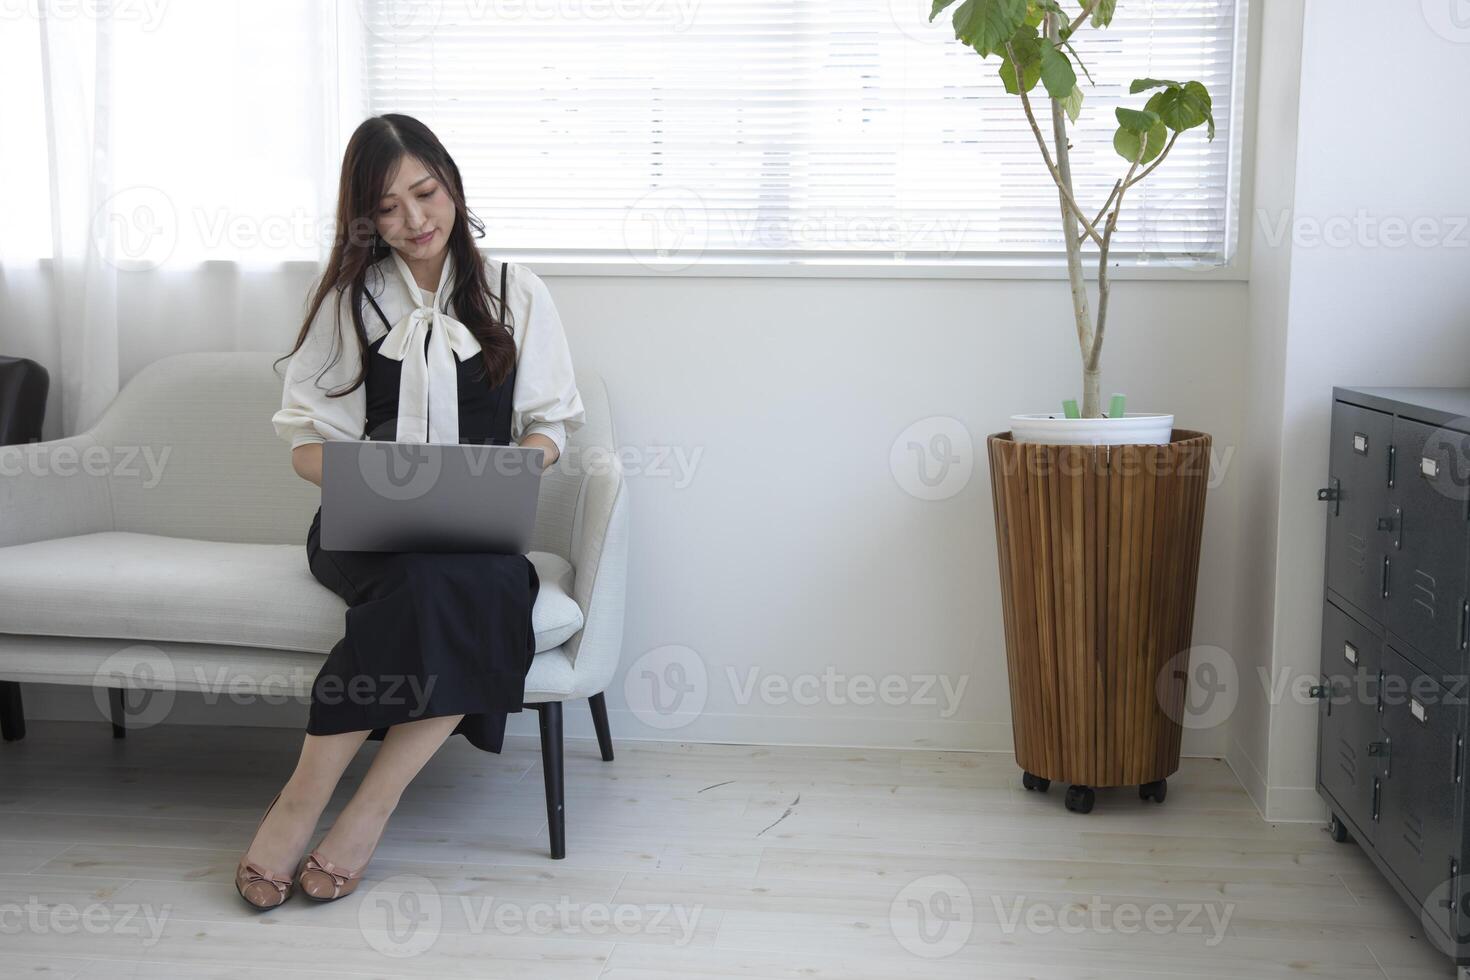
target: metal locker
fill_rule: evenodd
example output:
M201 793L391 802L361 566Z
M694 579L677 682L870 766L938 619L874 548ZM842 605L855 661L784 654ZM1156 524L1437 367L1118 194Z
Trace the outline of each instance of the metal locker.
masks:
M1390 645L1383 646L1383 681L1380 689L1382 737L1374 752L1379 761L1376 839L1373 844L1417 901L1428 905L1427 912L1447 934L1452 927L1448 902L1452 864L1461 857L1456 822L1463 767L1464 696L1457 681L1451 690L1413 664Z
M1329 505L1328 513L1326 587L1374 619L1382 619L1384 566L1388 537L1380 527L1380 521L1389 515L1388 487L1393 418L1391 414L1336 400L1333 405L1329 459L1329 484L1324 493Z
M1389 503L1387 598L1385 620L1387 628L1447 672L1463 672L1470 632L1467 578L1467 503L1464 482L1468 460L1464 434L1400 417L1394 422L1395 470Z
M1320 722L1318 764L1318 781L1332 795L1360 841L1372 840L1374 834L1373 809L1378 760L1369 754L1370 746L1379 741L1379 678L1381 666L1381 638L1328 601L1324 606L1322 634Z

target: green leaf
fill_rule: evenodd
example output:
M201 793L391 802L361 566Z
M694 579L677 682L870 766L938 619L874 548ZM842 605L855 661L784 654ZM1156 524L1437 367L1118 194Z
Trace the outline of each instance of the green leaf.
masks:
M1169 80L1162 80L1150 78L1135 79L1131 84L1130 89L1130 94L1136 94L1153 88L1169 86L1176 87L1182 87L1182 83Z
M1150 98L1146 108L1157 113L1171 131L1181 132L1209 123L1208 138L1213 140L1215 128L1212 111L1212 101L1207 89L1200 82L1192 81L1180 87L1166 88Z
M1022 70L1022 78L1025 91L1030 92L1041 78L1041 54L1037 29L1030 26L1023 26L1012 37L1009 42L1009 54L1003 52L1000 74L1007 92L1011 94L1020 94L1016 84L1015 65L1018 62ZM1012 62L1011 54L1016 57Z
M1027 11L1027 0L965 0L954 12L953 21L957 38L976 49L984 58L1003 49L1005 43L1024 25Z
M1091 24L1095 27L1105 27L1109 26L1114 16L1117 0L1098 0L1092 9Z
M1079 116L1083 102L1083 91L1079 84L1067 98L1062 101L1063 107L1071 121L1075 124Z
M1039 40L1041 78L1049 94L1055 99L1068 99L1077 85L1077 76L1067 56L1056 48L1050 40L1044 38Z
M1114 146L1119 155L1131 163L1135 161L1141 164L1148 164L1158 157L1163 150L1168 140L1168 129L1160 120L1147 130L1148 143L1145 151L1143 145L1142 132L1125 127L1120 128L1114 135ZM1138 158L1143 150L1142 159ZM1119 113L1126 111L1119 109Z
M1035 27L1023 25L1008 41L1017 59L1023 66L1040 65L1041 59L1040 40L1038 32Z
M1160 116L1155 112L1147 109L1139 110L1119 107L1114 111L1121 127L1126 130L1141 134L1148 131L1160 122Z
M1015 71L1015 66L1008 56L1003 56L1000 68L1000 75L1006 91L1014 95L1019 95L1021 90L1017 87ZM1037 84L1041 77L1041 65L1039 59L1022 65L1022 82L1025 91L1030 92Z

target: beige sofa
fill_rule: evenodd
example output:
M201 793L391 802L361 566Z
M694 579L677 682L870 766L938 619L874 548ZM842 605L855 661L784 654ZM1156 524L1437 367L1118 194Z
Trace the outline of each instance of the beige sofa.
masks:
M62 440L0 447L0 727L6 740L24 737L20 682L81 685L110 690L114 735L122 736L129 721L121 694L125 689L292 696L305 700L324 657L343 634L346 606L308 570L304 541L320 492L291 469L289 449L274 432L269 418L279 406L282 380L269 353L181 353L140 370L90 430ZM626 577L628 501L604 384L596 374L580 370L578 379L588 422L569 437L565 453L544 477L531 553L542 584L533 613L537 652L526 682L525 704L539 712L553 858L564 857L561 702L589 698L603 758L613 758L602 693L615 675L621 648Z

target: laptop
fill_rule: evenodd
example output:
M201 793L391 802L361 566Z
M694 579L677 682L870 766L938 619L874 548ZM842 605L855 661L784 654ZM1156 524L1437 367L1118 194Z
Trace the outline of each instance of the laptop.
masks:
M326 440L323 451L320 540L323 549L355 551L482 552L525 554L529 549L534 528L545 455L543 448L485 444L428 444L365 440Z

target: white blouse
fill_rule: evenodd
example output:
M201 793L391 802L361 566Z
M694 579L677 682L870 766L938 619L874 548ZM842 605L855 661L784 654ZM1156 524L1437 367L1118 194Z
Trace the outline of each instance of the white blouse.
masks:
M382 278L369 273L368 286L392 327L388 328L369 305L364 317L369 345L388 333L376 355L402 359L396 441L458 444L458 377L454 361L480 355L480 345L465 325L435 305L435 297L452 290L453 258L447 255L437 291L421 290L396 249L375 265ZM564 453L567 433L585 424L585 411L577 386L562 322L546 286L533 271L512 262L507 271L507 302L517 354L512 410L512 439L519 443L528 433L543 433ZM271 417L276 433L295 447L311 442L364 439L366 418L366 382L347 395L330 399L326 394L351 383L361 369L361 356L351 323L348 293L339 297L340 322L330 302L324 302L310 325L305 341L288 361L281 408ZM485 255L487 281L498 286L501 262ZM423 333L433 326L426 346Z

